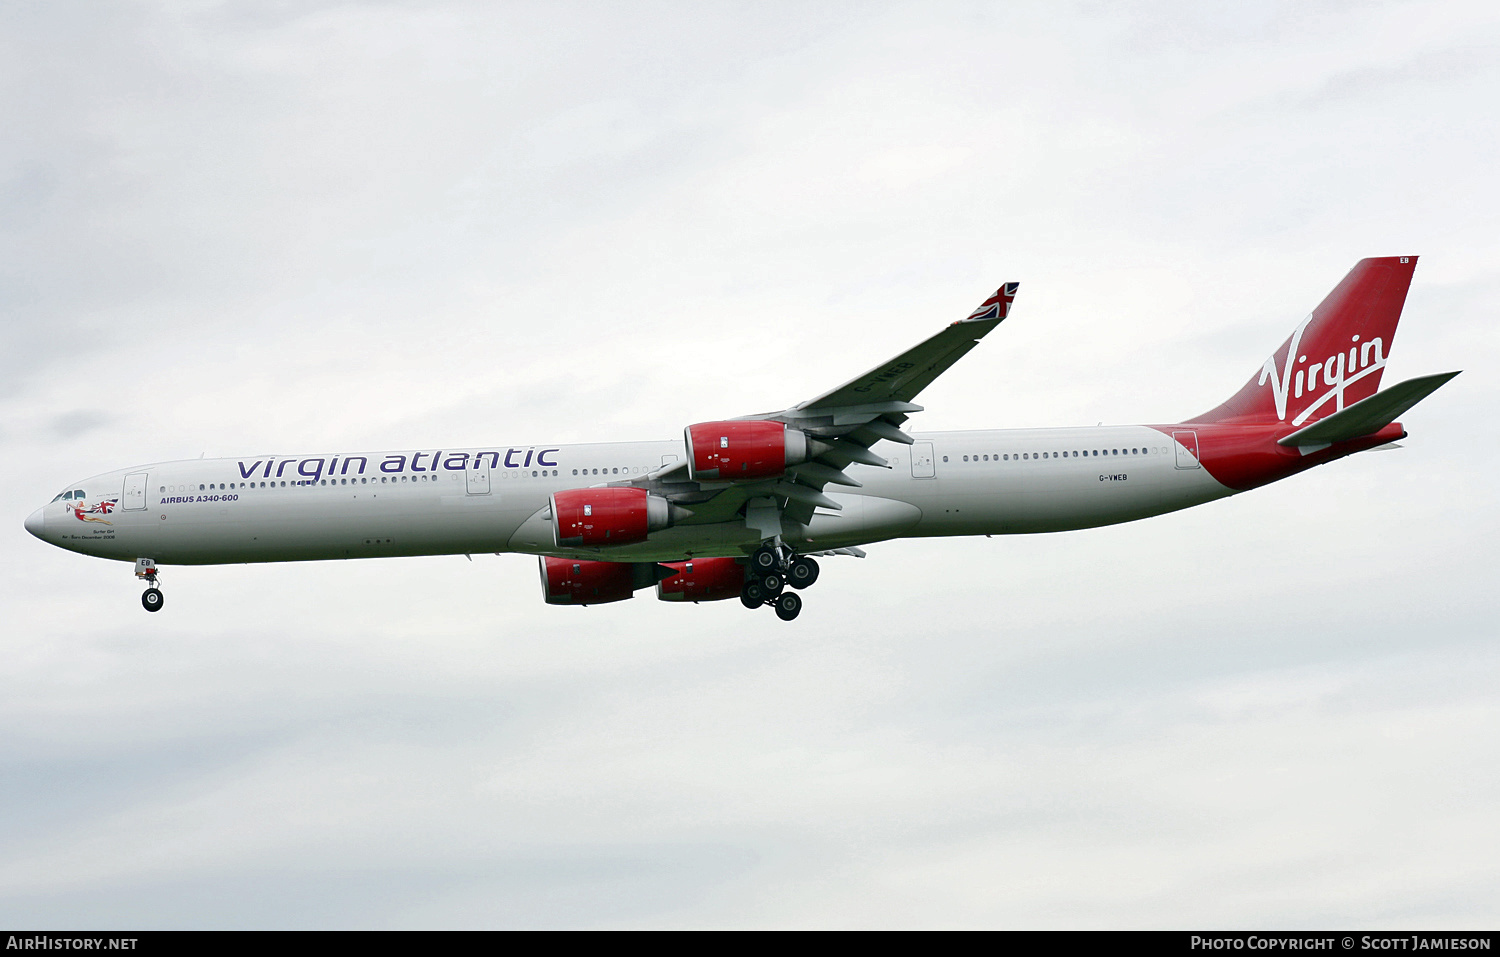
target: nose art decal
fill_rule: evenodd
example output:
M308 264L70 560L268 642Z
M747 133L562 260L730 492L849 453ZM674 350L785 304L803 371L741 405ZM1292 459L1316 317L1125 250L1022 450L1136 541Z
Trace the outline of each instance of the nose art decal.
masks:
M79 521L110 525L114 524L102 517L111 513L115 510L118 504L118 499L107 499L86 508L75 505L68 505L69 509Z

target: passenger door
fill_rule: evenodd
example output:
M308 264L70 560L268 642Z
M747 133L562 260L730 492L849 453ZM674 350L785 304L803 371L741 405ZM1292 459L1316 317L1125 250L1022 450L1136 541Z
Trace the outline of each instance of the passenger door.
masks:
M1198 441L1196 431L1174 431L1172 435L1175 443L1176 461L1176 469L1195 469L1200 467Z
M129 473L125 478L122 496L122 509L127 510L146 508L146 489L149 476L147 472Z
M466 471L466 493L470 495L477 495L490 494L491 487L490 465L478 457L475 463L470 465Z

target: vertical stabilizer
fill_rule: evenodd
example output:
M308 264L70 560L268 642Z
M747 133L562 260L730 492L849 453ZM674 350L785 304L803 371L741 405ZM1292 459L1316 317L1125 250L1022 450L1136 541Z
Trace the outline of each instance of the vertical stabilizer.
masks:
M1242 389L1222 405L1189 421L1211 423L1283 423L1299 427L1345 408L1376 393L1418 258L1414 256L1362 259L1297 328Z

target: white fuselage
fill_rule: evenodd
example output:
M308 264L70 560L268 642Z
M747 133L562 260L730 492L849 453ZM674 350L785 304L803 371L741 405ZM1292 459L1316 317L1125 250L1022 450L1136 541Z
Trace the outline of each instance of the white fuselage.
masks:
M82 553L130 561L147 556L159 564L207 564L505 552L623 561L672 561L694 556L743 555L763 537L739 516L709 521L690 518L637 544L610 548L558 548L547 513L550 494L563 490L639 479L685 456L682 440L579 445L203 459L171 462L106 473L73 485L79 500L53 501L27 524L47 541ZM808 525L783 527L786 543L803 553L900 537L1030 533L1066 530L1131 521L1232 495L1164 431L1145 426L1116 427L916 433L914 446L882 441L873 448L891 467L852 465L845 471L863 487L828 486L825 491L843 510L819 509ZM117 505L89 512L113 498Z

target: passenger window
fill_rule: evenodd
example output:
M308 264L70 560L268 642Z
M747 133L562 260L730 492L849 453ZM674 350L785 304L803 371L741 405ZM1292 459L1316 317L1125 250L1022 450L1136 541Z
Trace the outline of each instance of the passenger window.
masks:
M949 460L948 456L943 456L943 462L947 463Z

